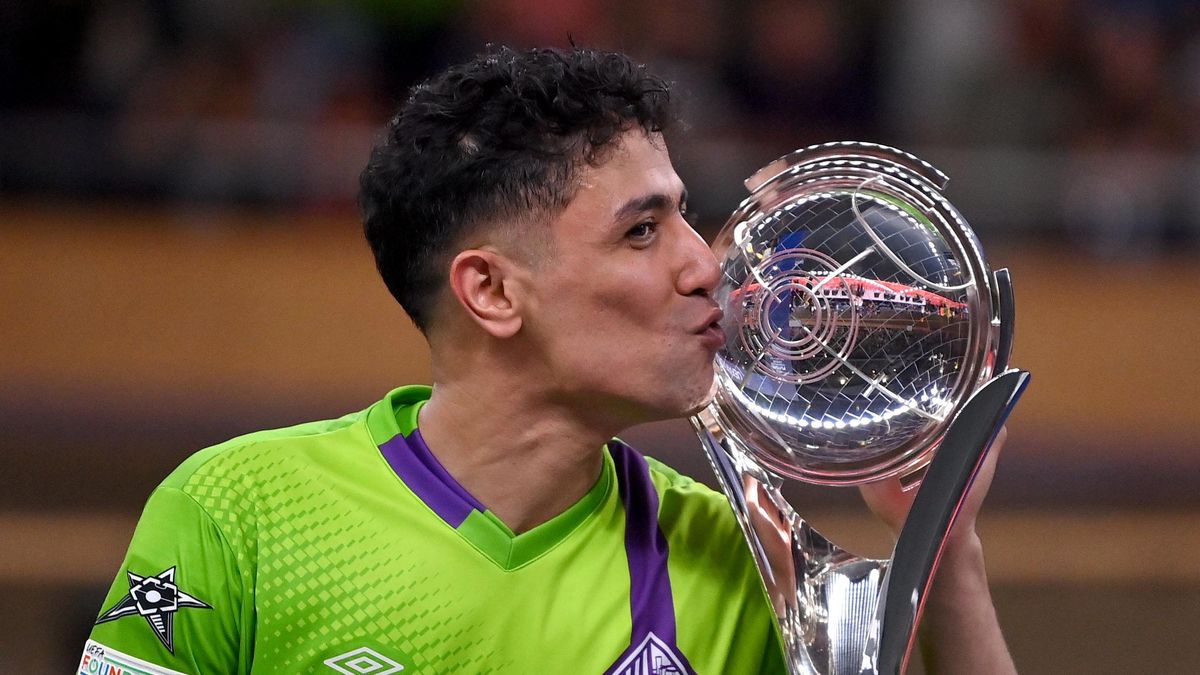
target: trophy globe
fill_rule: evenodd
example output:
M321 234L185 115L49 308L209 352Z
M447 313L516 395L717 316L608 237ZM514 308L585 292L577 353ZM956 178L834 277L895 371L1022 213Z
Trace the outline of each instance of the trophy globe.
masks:
M751 193L717 236L713 248L723 272L713 296L724 311L725 346L715 355L715 398L692 420L745 532L778 613L793 673L868 673L900 671L907 656L920 605L946 533L989 444L1026 384L1027 373L1007 370L1015 309L1008 271L989 269L977 237L941 192L947 176L913 155L882 145L840 141L799 150L769 164L745 182ZM780 489L785 478L824 485L853 485L895 477L922 485L891 559L880 561L857 558L821 537L784 501Z

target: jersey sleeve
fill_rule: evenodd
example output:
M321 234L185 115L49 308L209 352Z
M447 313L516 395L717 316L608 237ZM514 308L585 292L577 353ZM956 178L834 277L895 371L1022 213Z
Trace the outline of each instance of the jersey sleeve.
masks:
M79 673L108 672L183 673L198 675L248 673L252 657L254 614L253 594L240 572L236 554L220 528L194 498L176 487L160 486L151 496L137 526L123 564L103 604L81 659ZM96 663L108 663L109 671Z

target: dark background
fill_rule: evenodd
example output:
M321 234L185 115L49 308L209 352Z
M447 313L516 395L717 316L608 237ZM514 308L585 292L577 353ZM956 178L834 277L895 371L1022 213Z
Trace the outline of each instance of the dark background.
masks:
M981 524L998 608L1020 669L1026 673L1192 673L1200 657L1200 360L1194 338L1200 331L1200 16L1195 2L1111 0L907 1L719 0L357 1L50 0L0 3L0 672L68 673L114 575L143 500L158 481L194 450L240 433L335 415L367 405L395 385L429 380L424 344L375 277L353 207L356 179L372 141L413 82L494 42L518 46L577 44L626 50L676 82L691 127L672 140L672 154L710 237L745 193L740 181L764 163L807 143L860 138L911 150L950 175L949 195L977 230L994 265L1012 268L1020 310L1013 363L1034 372L1031 388L1009 425L1009 442ZM835 539L872 555L886 554L887 538L848 490L797 488L792 501ZM632 430L627 436L648 451L708 481L709 472L688 427L679 421Z

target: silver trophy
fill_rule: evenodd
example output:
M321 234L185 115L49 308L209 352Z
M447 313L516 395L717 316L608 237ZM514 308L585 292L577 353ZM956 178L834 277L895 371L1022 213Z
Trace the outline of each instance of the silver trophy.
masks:
M901 673L913 646L917 621L945 538L990 444L1027 383L1028 373L1007 368L1013 329L1013 296L1007 270L990 271L976 236L941 192L947 176L908 153L876 144L841 142L808 147L769 164L745 182L751 192L713 243L724 276L714 295L725 312L726 346L715 356L716 391L712 404L691 418L746 536L779 619L792 675ZM781 487L787 479L830 485L858 484L893 477L921 487L889 560L856 557L820 535L782 498Z

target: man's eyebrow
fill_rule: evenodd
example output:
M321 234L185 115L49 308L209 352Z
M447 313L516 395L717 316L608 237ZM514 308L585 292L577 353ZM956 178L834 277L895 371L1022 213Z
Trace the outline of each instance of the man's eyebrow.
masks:
M658 193L632 199L619 208L615 216L616 221L621 221L643 212L667 208L675 204L674 197L659 193ZM681 191L679 205L685 205L688 200L688 194L686 188Z

